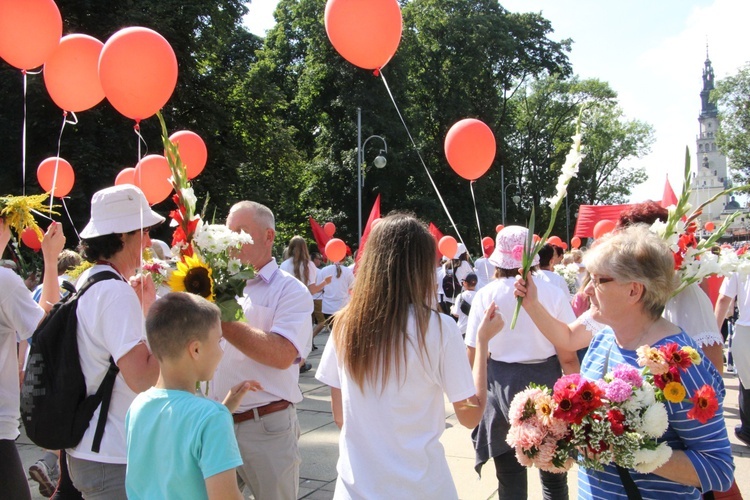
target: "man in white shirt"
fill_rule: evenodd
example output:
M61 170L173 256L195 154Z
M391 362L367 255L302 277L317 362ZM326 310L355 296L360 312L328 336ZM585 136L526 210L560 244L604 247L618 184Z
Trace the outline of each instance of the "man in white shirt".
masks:
M247 322L222 323L223 336L228 341L224 355L211 384L210 395L215 399L223 398L230 388L243 380L256 379L264 389L246 394L233 417L237 439L244 464L237 471L258 500L275 499L296 500L298 494L300 455L298 445L300 430L295 407L303 398L299 387L299 360L309 354L312 341L311 315L313 310L312 298L306 286L290 274L281 270L272 256L272 249L275 236L275 223L272 211L259 203L243 201L231 207L226 225L235 232L245 231L252 237L254 243L244 245L239 256L243 263L250 264L255 268L256 277L248 282L241 301Z

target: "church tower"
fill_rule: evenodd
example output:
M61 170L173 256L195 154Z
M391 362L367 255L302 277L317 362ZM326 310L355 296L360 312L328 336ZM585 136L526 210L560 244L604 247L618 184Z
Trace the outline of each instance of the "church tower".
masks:
M701 103L701 112L698 118L699 124L699 133L697 137L697 143L696 160L693 166L692 190L690 203L695 208L731 185L728 175L726 157L718 151L715 141L715 135L718 129L719 122L717 105L710 101L710 94L714 87L714 71L708 53L708 46L703 71L703 87L700 93ZM702 222L719 221L722 213L731 201L728 196L722 196L705 208L701 218Z

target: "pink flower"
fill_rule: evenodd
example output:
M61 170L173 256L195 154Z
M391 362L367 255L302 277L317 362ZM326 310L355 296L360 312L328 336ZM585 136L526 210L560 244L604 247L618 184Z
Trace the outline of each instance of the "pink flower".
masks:
M627 382L621 379L615 378L612 382L608 384L605 390L605 397L610 401L616 403L621 403L627 400L633 394L632 386Z
M511 250L511 255L515 260L520 261L522 260L524 248L523 245L517 245Z
M639 365L648 368L653 375L660 375L669 371L669 364L663 353L657 348L653 348L645 344L637 349L638 360L637 361Z
M519 464L525 467L532 467L534 464L531 458L528 457L520 447L516 446L515 449L517 461L519 462Z
M643 380L639 370L632 366L627 364L620 364L614 368L612 374L615 379L619 379L624 381L636 388L640 388L643 384Z
M537 424L536 419L525 420L520 426L517 426L517 433L515 437L515 445L527 450L529 450L534 447L539 447L544 439L545 433L539 427Z

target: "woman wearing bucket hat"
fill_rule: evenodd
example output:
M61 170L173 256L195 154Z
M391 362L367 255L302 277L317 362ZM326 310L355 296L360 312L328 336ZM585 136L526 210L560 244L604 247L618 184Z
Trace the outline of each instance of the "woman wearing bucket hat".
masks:
M82 274L78 282L79 286L94 275L105 271L114 272L119 279L106 279L97 283L79 299L77 312L78 322L77 330L80 361L89 394L95 393L108 370L111 358L119 369L114 385L103 435L98 453L91 451L100 411L95 412L81 442L74 448L67 450L70 474L76 488L87 498L125 498L126 443L124 421L126 411L136 395L152 386L158 378L159 368L145 341L144 313L155 299L154 285L149 278L135 274L141 264L142 250L150 244L148 229L165 221L163 217L152 211L143 193L136 186L120 185L97 191L92 197L90 221L80 233L82 256L94 265Z
M476 453L475 469L479 472L486 462L493 458L499 485L498 493L499 499L522 499L527 497L527 485L526 468L518 463L514 450L505 441L510 426L508 412L513 396L527 387L529 383L552 386L562 373L578 372L579 366L575 352L557 350L536 327L527 314L521 310L515 329L511 330L508 322L500 333L490 340L487 374L489 387L488 402L482 420L472 435ZM472 302L465 340L472 363L485 362L481 359L474 359L477 333L483 312L494 303L506 319L513 316L516 303L514 283L521 261L528 230L519 226L507 226L497 234L495 249L488 259L496 269L496 279L478 291ZM567 295L554 285L540 280L538 284L539 299L553 315L563 321L572 322L575 318ZM566 475L540 471L545 499L568 499L568 491ZM538 265L538 256L532 264Z

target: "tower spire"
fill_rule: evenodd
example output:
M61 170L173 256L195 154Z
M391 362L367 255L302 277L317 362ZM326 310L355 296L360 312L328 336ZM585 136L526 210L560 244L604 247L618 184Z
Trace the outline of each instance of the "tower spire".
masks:
M709 57L708 46L708 41L706 41L706 59L704 63L703 74L703 88L700 94L702 103L701 114L702 117L715 117L719 114L715 103L709 101L710 93L714 88L714 71Z

